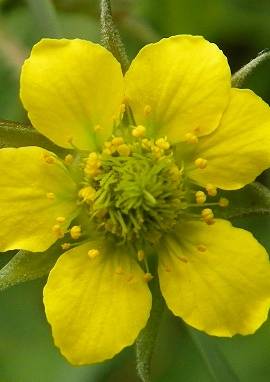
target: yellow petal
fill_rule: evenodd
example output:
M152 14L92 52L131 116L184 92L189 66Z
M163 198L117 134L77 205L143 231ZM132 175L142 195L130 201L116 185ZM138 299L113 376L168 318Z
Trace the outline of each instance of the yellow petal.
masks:
M44 300L47 318L51 325L55 343L60 349L62 354L73 364L79 365L99 362L112 357L125 347L133 343L141 329L145 326L149 316L151 305L151 295L143 276L143 272L133 258L126 252L121 253L121 248L109 247L103 242L101 243L88 243L67 252L60 257L49 276L48 282L44 290Z
M61 224L63 231L74 216L77 208L76 203L77 194L76 186L63 165L54 154L44 149L37 147L25 147L17 149L10 148L0 149L0 188L1 192L0 201L0 252L15 249L23 249L31 251L45 251L57 238L55 234L52 230L53 225L57 224L56 217L66 217L65 222ZM47 163L52 159L53 163Z
M95 150L96 146L101 144L111 134L113 126L113 118L118 115L123 96L123 79L120 65L109 51L99 45L86 41L77 39L73 40L61 39L62 40L44 39L34 46L30 58L26 60L23 66L21 77L21 99L32 123L38 130L59 145L65 147L70 147L70 139L75 146L81 149Z
M270 302L270 269L268 257L265 250L250 233L242 229L232 227L229 222L222 220L217 220L216 224L209 226L201 222L189 222L183 223L177 227L177 233L173 236L167 238L159 252L160 257L159 272L161 290L168 306L174 314L181 317L190 325L211 335L222 336L231 336L238 333L244 335L252 333L266 320Z
M184 140L187 133L193 133L196 129L196 134L201 135L207 134L215 129L229 100L230 80L230 70L226 58L216 45L208 42L199 36L180 35L164 39L157 43L148 45L142 49L132 63L125 77L127 99L132 109L137 125L144 125L152 135L167 136L171 142L175 143Z
M220 188L230 190L240 188L254 180L261 172L270 167L270 108L261 98L249 90L232 89L232 94L229 106L223 116L220 125L212 134L200 139L196 152L192 158L201 157L207 159L207 166L204 170L197 169L189 171L189 176L203 186L210 183Z

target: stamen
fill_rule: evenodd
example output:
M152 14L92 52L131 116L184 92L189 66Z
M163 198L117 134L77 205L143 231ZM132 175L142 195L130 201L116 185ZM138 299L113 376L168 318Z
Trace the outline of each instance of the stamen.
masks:
M215 224L214 223L214 215L212 209L208 208L204 208L201 213L202 219L209 225Z
M70 243L63 243L61 246L63 250L67 250L70 249L71 245Z
M92 249L88 251L88 255L90 259L93 259L97 257L98 256L100 256L100 251L97 249Z
M132 132L132 136L137 138L142 137L145 135L146 129L143 125L139 125L134 128L133 128Z
M146 272L143 277L145 278L143 279L147 282L150 282L154 277L150 272Z
M185 138L186 138L186 142L192 144L197 144L198 142L198 137L194 134L190 133L186 133Z
M171 270L168 266L164 265L164 270L168 273L172 272L171 271Z
M143 261L145 258L145 252L143 250L139 250L137 253L137 257L139 261Z
M129 274L127 278L127 282L129 283L134 279L134 275L133 274Z
M79 197L84 200L82 201L85 202L89 204L95 200L96 192L96 191L93 187L89 186L87 186L80 189L79 193Z
M61 224L62 223L63 223L67 220L65 219L67 218L60 216L56 218L56 221Z
M122 267L120 266L118 266L115 271L115 272L117 275L121 275L124 274L124 271Z
M117 147L117 151L119 154L119 155L127 157L130 155L131 151L128 145L126 144L122 144Z
M198 244L200 245L197 245L197 248L199 252L204 252L208 249L207 248L205 245L201 244Z
M126 110L126 104L122 103L121 102L120 109L120 113L123 114L124 114L124 113Z
M125 142L124 141L123 137L114 137L111 142L113 144L111 145L117 146L121 145Z
M55 199L55 194L52 192L48 192L46 195L47 198L52 200Z
M200 169L205 169L207 165L207 160L202 158L197 158L194 162L195 166Z
M151 113L152 109L153 108L149 105L146 105L144 108L144 114L146 117Z
M219 203L219 206L224 208L228 206L229 204L229 200L227 198L221 197L219 200L218 205Z
M44 155L44 159L46 163L50 164L54 164L56 160L55 161L55 157L46 153Z
M64 236L64 232L62 228L59 224L55 224L52 228L53 233L59 238L65 237Z
M73 155L69 154L67 154L64 159L65 164L67 165L71 165L74 160L74 159Z
M215 187L215 186L211 184L207 184L206 187L205 186L207 192L209 196L216 196L217 194L217 187Z
M167 150L170 148L170 144L167 140L167 137L163 138L160 138L155 141L156 147L157 145L160 149Z
M76 240L79 239L82 233L81 231L81 227L79 226L74 226L72 227L71 227L70 231L70 235L72 239Z
M178 257L176 258L185 263L188 263L188 261L187 257L183 256L177 256L179 255L175 256Z
M99 156L96 152L91 152L86 160L86 165L84 169L85 174L91 177L93 177L97 176L100 172L101 162Z
M206 194L202 191L197 191L195 195L197 205L198 204L204 204L206 200Z
M105 148L102 150L102 154L107 155L111 155L112 153L112 152L109 148Z
M178 182L180 181L182 174L177 165L175 164L173 164L169 171L172 181L179 183Z
M150 150L151 150L152 145L150 140L146 138L145 138L143 139L142 140L141 145L143 149Z

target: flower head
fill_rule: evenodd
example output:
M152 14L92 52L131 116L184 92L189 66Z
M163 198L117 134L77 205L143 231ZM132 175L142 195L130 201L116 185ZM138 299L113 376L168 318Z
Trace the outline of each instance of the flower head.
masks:
M157 257L161 291L170 309L192 326L215 336L228 336L253 333L267 317L270 299L270 274L267 253L249 232L234 227L227 221L215 218L212 207L225 208L230 201L219 197L217 189L232 190L242 188L270 165L270 108L250 90L231 89L229 68L225 56L215 45L197 36L182 35L169 38L147 46L140 51L123 78L119 64L112 55L101 46L82 40L43 40L36 45L23 67L21 79L21 98L34 127L58 145L74 151L61 158L39 147L0 150L1 182L1 215L0 250L21 249L33 251L44 251L57 240L61 240L64 253L51 271L44 292L44 301L48 320L51 324L55 343L71 363L78 364L97 362L109 358L133 342L148 320L151 304L151 296L148 284L156 274L149 269L149 259Z

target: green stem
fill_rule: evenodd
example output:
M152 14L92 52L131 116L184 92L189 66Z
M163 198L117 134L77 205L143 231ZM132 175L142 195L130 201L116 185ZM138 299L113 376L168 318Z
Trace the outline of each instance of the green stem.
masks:
M121 65L123 73L125 73L129 66L129 61L125 49L124 45L122 41L119 33L113 21L111 5L110 0L101 0L100 5L101 3L101 12L100 16L101 28L101 37L103 46L111 52Z
M257 67L258 66L266 61L270 59L270 51L269 49L265 49L265 50L259 53L257 57L252 60L235 73L232 77L232 86L237 88L241 88L248 76L250 76Z
M161 320L163 311L165 306L163 298L161 294L159 286L158 277L156 276L150 284L151 288L152 296L152 307L150 315L148 322L146 326L141 332L138 337L136 343L136 351L137 371L139 376L143 382L151 382L151 364L155 345L159 327Z
M44 36L54 38L58 38L62 37L61 29L59 25L57 15L55 9L51 0L26 0L27 3L35 19L40 30Z

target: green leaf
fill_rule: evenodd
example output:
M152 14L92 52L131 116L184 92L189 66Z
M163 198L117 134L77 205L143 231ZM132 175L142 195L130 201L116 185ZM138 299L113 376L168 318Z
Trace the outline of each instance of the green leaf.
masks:
M227 219L242 217L251 215L270 214L270 190L259 182L255 182L250 184L239 190L233 191L220 191L219 196L226 197L229 201L229 206L225 208L212 208L216 216Z
M101 33L102 43L106 49L108 49L120 63L122 68L123 73L125 73L129 66L129 61L122 41L119 32L116 27L113 20L110 0L101 0L100 5L101 3L101 12L100 16L101 28Z
M232 76L232 86L237 88L241 88L244 84L245 80L250 76L259 65L270 59L270 49L266 49L259 53L257 57L253 59L239 70Z
M234 371L229 364L227 360L223 354L219 349L218 345L215 343L215 339L210 337L205 334L186 326L187 331L200 353L212 377L214 382L240 382L240 380Z
M46 251L41 253L36 253L20 250L0 271L0 290L3 290L17 284L32 280L39 278L48 274L54 265L58 258L61 252L58 242Z
M35 146L39 146L56 153L60 155L65 155L70 151L56 145L44 136L38 132L33 128L31 126L16 122L10 121L0 121L0 147L12 147Z

